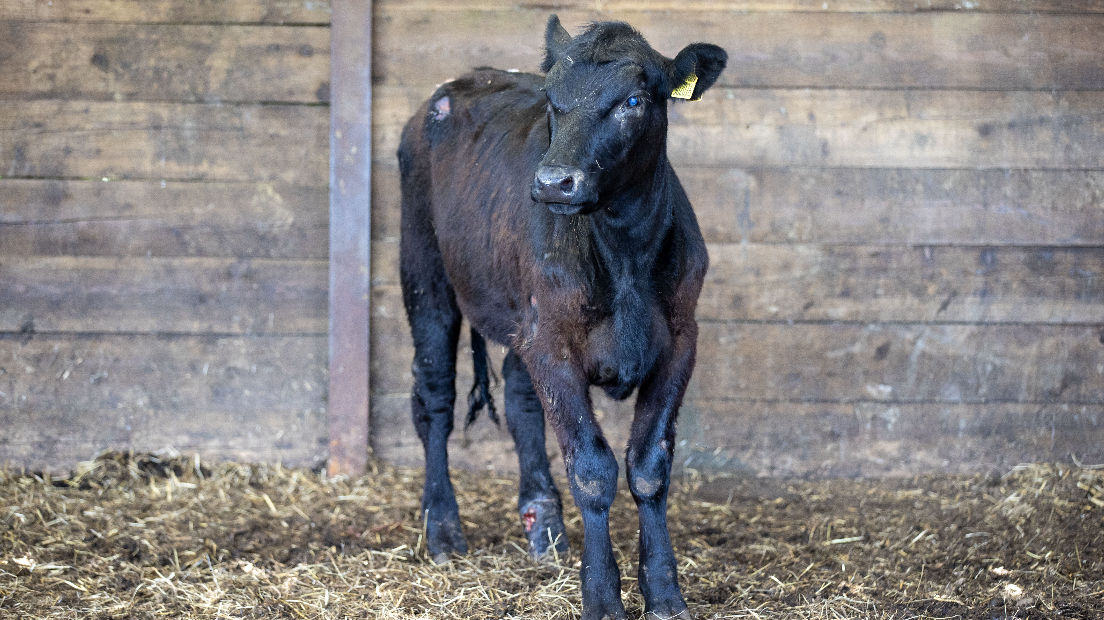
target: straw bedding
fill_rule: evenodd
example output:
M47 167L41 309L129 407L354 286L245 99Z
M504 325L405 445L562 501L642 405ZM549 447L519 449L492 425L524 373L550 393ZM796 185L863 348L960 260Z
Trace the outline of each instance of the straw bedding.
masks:
M418 513L421 472L374 461L365 477L329 479L319 472L262 464L208 463L170 451L156 454L105 453L65 476L0 469L0 617L71 618L282 618L302 620L349 618L577 618L580 612L577 573L581 528L577 511L565 501L573 553L541 562L529 559L516 512L516 481L468 471L453 474L472 553L439 566L426 559ZM690 470L671 492L669 517L686 600L698 618L826 619L845 618L1104 618L1104 470L1090 466L1037 464L979 476L933 476L899 480L776 480L739 477L703 477ZM635 587L636 519L630 495L622 490L610 518L629 617L640 617L643 605Z

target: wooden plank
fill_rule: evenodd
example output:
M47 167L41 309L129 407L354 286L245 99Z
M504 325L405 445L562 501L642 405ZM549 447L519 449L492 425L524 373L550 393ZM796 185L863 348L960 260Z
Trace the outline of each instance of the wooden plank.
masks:
M924 245L1005 245L1104 246L1104 171L998 170L957 170L778 168L719 169L681 166L677 173L692 202L704 236L710 242ZM375 240L396 240L399 236L400 197L397 164L376 163L373 178L373 233Z
M761 476L789 477L798 476L835 477L880 476L904 477L937 472L968 474L994 469L1002 472L1022 462L1053 462L1065 460L1071 452L1094 462L1104 461L1104 407L1097 405L1018 405L892 404L868 403L840 404L774 403L689 400L680 411L675 457L675 471L695 470L702 473L742 471ZM423 466L422 448L409 417L409 396L397 395L374 398L374 454L399 465ZM450 464L462 468L517 473L517 460L509 434L482 419L466 432L457 428L449 442ZM610 408L603 403L597 409L606 412L602 421L603 432L616 451L626 444L632 409L614 402ZM564 475L554 434L549 429L546 448L555 474Z
M704 105L674 106L667 145L675 163L716 166L740 165L856 167L943 168L1104 169L1104 92L1055 92L875 91L819 90L786 91L721 89Z
M1043 404L1039 405L991 404L964 405L855 403L848 404L761 403L697 400L686 403L680 414L678 464L701 471L748 470L760 476L816 476L820 477L905 476L936 472L969 474L994 469L1003 472L1020 463L1066 461L1070 452L1099 463L1104 457L1104 407L1096 405Z
M237 416L266 411L300 411L325 419L326 341L324 336L223 337L219 336L0 334L0 410L14 409L19 415L29 416L37 411L79 412L115 410L121 413L149 411L184 412L218 411Z
M698 364L689 392L692 398L732 398L810 402L865 401L963 403L1035 403L1104 404L1104 344L1100 328L1038 325L793 324L704 323L699 337Z
M0 107L0 172L6 177L59 177L127 179L177 179L280 182L303 185L316 185L327 178L328 108L304 106L35 101L31 102L8 102Z
M933 169L1057 169L1098 170L1104 168L1104 92L1007 92L915 90L868 91L848 90L773 90L716 88L708 91L701 102L671 104L668 138L669 156L676 167L758 168L763 167L843 167ZM422 87L378 87L374 156L377 162L393 163L403 123L430 91Z
M761 320L895 322L1051 323L1100 325L1104 303L1104 248L998 247L918 247L710 244L710 267L697 310L700 320Z
M111 182L74 180L0 179L0 256L207 256L211 257L327 259L328 240L327 188L290 185L279 183L192 183L149 181L125 181Z
M158 22L173 23L254 23L277 24L308 24L325 25L330 23L330 0L307 0L302 2L283 0L192 0L186 3L175 0L71 0L59 1L37 0L6 0L0 7L0 20L82 22L107 22L140 23Z
M1104 12L1104 4L1098 0L980 0L964 3L959 0L837 0L827 3L818 0L604 0L598 4L591 0L544 0L540 2L519 3L514 0L472 0L455 2L443 0L380 0L376 4L388 14L399 11L420 12L430 11L529 10L543 13L569 10L588 11L598 19L621 19L621 13L642 11L669 12L805 12L822 13L845 12L874 13L882 12L897 13L940 11L995 13L1007 12L1024 13L1081 13ZM603 10L594 10L598 5Z
M964 4L959 0L837 0L826 4L818 0L604 0L600 5L603 11L592 11L596 5L592 0L549 0L519 3L514 0L485 0L458 2L438 0L386 0L377 3L387 13L405 11L418 13L455 11L500 10L534 11L544 15L551 12L571 10L590 11L599 19L619 19L621 13L628 11L777 12L906 12L951 11L957 12L1080 13L1104 12L1104 4L1098 0L978 0ZM12 0L0 6L0 19L13 20L83 22L82 21L200 23L329 24L331 9L329 0L290 2L286 0L201 0L185 3L174 0L67 0L63 2L49 2L42 0Z
M1001 170L825 169L780 168L719 169L682 167L678 173L694 205L703 233L710 242L868 244L924 245L928 244L1090 246L1104 245L1104 171Z
M679 419L678 467L709 471L751 470L760 475L881 475L904 476L937 471L968 473L992 467L1005 468L1021 461L1064 459L1067 453L1098 454L1104 438L1104 407L1099 403L1069 404L1085 397L1098 398L1104 364L1099 328L889 325L755 324L731 325L703 323L696 376ZM373 450L379 457L414 467L421 463L421 446L409 418L409 360L413 354L396 286L373 289L374 342L380 341L373 364ZM482 420L466 433L458 429L450 443L450 461L458 467L516 472L516 460L508 433ZM625 445L631 414L631 401L616 404L593 392L607 437L613 445ZM462 342L456 384L461 395L473 378ZM548 447L555 468L561 468L551 432ZM1044 402L999 402L1006 398L1036 398L1041 391ZM495 365L501 358L500 346L489 347Z
M48 332L238 334L301 334L324 335L327 330L327 261L277 261L262 259L59 257L30 257L4 256L0 258L0 332Z
M372 102L372 2L334 0L334 27L332 60L333 100L330 123L330 190L329 335L329 453L328 470L331 475L359 475L366 470L369 444L370 382L370 285Z
M692 398L731 398L793 402L833 402L1039 403L1104 404L1104 345L1100 326L919 324L787 323L701 322L698 344L697 367L687 395ZM401 394L410 390L409 361L413 355L404 316L390 311L386 319L374 301L373 338L388 344L373 365L372 388L375 394ZM470 363L465 360L458 368L465 369Z
M656 50L671 57L691 41L707 41L722 46L729 54L729 64L719 83L728 86L764 88L911 88L1027 90L1104 89L1104 48L1097 43L1104 38L1104 19L1099 15L1043 15L940 12L878 14L809 12L749 13L734 11L618 11L605 14L567 10L558 15L573 34L595 19L621 18L641 31ZM547 11L518 11L512 8L478 11L413 11L382 8L375 79L386 84L438 84L479 65L535 71L544 53L539 41L547 16Z
M50 99L119 101L224 102L230 101L319 103L329 101L329 32L328 28L298 27L215 26L45 23L0 23L0 56L6 59L0 66L0 98L14 100Z
M818 321L947 323L1047 323L1100 325L1104 294L1104 248L896 246L821 246L813 245L709 244L710 266L696 314L701 321ZM373 244L373 308L379 317L404 317L398 289L398 242L378 241Z
M229 459L244 462L278 462L288 466L316 467L325 460L326 431L324 414L317 411L292 410L228 411L198 411L188 408L168 410L70 409L24 410L0 407L0 421L6 432L0 439L0 462L35 470L63 472L107 449L147 452L171 449L186 453L198 453L204 462Z

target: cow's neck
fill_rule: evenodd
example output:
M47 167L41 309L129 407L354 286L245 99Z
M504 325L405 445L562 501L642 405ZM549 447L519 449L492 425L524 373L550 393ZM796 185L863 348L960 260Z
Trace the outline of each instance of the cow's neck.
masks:
M587 216L550 216L543 265L544 275L555 282L574 282L586 288L594 287L601 278L599 272L606 272L614 289L610 291L591 290L590 294L613 299L613 312L633 306L642 306L650 303L653 289L652 274L656 259L672 220L672 212L668 196L670 167L664 157L660 157L655 167L636 177L639 181L630 185L602 204L599 210Z
M652 291L651 278L656 258L672 221L672 210L667 196L668 188L667 162L662 158L650 175L643 175L643 180L619 193L589 218L594 250L609 271L619 296L628 288Z

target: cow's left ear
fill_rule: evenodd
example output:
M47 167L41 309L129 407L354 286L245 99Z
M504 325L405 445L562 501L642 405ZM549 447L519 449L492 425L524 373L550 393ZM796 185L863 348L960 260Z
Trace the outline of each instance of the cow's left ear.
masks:
M549 19L546 27L545 40L545 45L546 51L545 58L541 66L541 71L547 73L555 64L559 60L562 50L571 42L572 38L560 22L557 15L553 14Z
M671 97L692 100L699 100L703 93L716 82L727 63L727 53L718 46L706 43L694 43L681 50L667 68L667 74Z

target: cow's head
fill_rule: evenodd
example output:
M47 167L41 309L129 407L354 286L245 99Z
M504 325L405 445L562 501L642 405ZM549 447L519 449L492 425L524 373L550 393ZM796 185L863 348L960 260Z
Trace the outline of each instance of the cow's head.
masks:
M640 34L623 22L593 23L584 33L572 38L553 14L546 28L546 56L541 68L546 74L545 90L548 100L550 145L535 174L531 190L533 200L547 204L552 211L561 214L586 214L598 209L603 196L648 181L665 149L667 122L667 98L697 99L714 83L726 65L727 55L719 46L702 43L690 44L670 60L652 49Z

